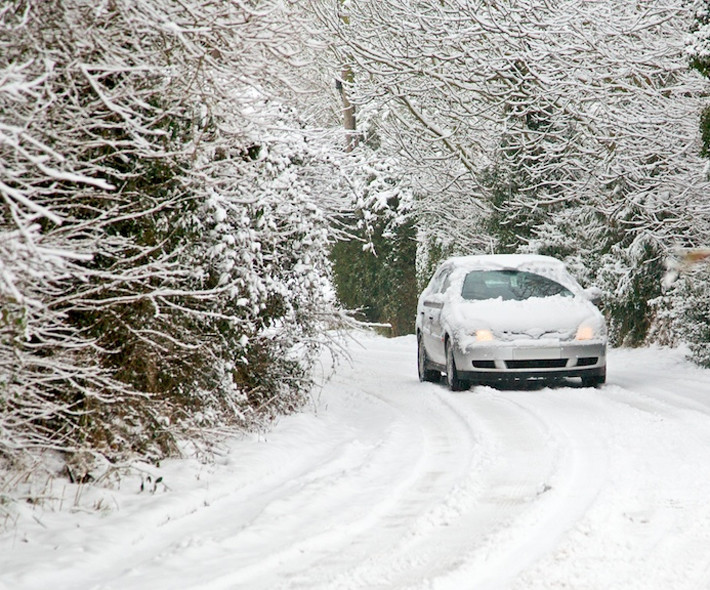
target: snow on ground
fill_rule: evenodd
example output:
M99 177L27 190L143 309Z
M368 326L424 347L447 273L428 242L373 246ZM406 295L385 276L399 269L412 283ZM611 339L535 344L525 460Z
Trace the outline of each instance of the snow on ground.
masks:
M0 536L0 588L15 589L339 589L595 589L692 589L710 586L710 372L690 366L679 351L656 349L610 351L608 384L599 390L570 387L502 391L480 386L454 395L440 385L417 382L415 338L390 339L363 334L351 346L352 364L343 364L307 412L282 419L271 434L234 440L212 466L185 459L166 462L159 468L146 468L153 482L140 492L140 479L127 476L116 490L64 488L55 481L49 495L62 498L62 510L24 506L14 529ZM80 510L82 506L102 507L97 511Z

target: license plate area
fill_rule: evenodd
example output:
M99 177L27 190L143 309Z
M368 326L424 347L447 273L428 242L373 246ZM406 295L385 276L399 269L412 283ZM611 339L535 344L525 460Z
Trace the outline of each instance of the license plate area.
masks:
M513 348L512 353L512 360L542 360L561 359L561 350L558 345L557 347L535 347Z

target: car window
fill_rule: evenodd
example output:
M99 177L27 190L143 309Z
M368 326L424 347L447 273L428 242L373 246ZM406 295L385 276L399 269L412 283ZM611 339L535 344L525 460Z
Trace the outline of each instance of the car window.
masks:
M573 297L573 293L569 289L550 279L530 272L510 270L498 270L494 271L471 271L465 277L461 293L463 298L469 300L482 300L502 298L504 300L523 300L535 297L543 298L558 295L569 297Z
M428 291L432 292L430 293L435 293L437 290L438 285L440 284L442 274L440 270L439 272L435 273L431 279L428 286Z
M451 268L444 268L439 271L434 277L431 282L430 287L431 293L442 293L448 288L449 284L449 279L451 272Z
M451 284L451 271L447 272L442 283L441 289L441 293L445 293L449 288Z

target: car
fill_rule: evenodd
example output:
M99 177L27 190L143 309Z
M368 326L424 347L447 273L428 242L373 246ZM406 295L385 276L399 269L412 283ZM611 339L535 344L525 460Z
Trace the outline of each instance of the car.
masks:
M583 289L567 270L563 262L550 256L526 254L492 254L449 258L440 264L418 299L416 323L419 377L421 381L438 381L444 373L449 387L453 392L468 389L470 385L538 379L550 381L569 378L580 378L583 387L600 387L606 380L607 329L604 317L595 304L601 291L595 288Z

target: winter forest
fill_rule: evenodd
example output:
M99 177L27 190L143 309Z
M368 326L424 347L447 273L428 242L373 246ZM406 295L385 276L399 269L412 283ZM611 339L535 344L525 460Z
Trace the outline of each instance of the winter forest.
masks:
M0 14L0 509L27 473L46 469L81 483L134 458L151 461L179 453L186 443L203 450L230 430L265 427L275 416L298 410L309 398L324 349L338 359L332 332L360 323L389 324L392 336L413 331L417 293L439 260L455 253L532 252L559 256L585 286L599 286L614 346L686 344L695 363L710 367L710 266L696 265L664 285L667 262L680 248L710 246L710 1L678 0L4 0Z

